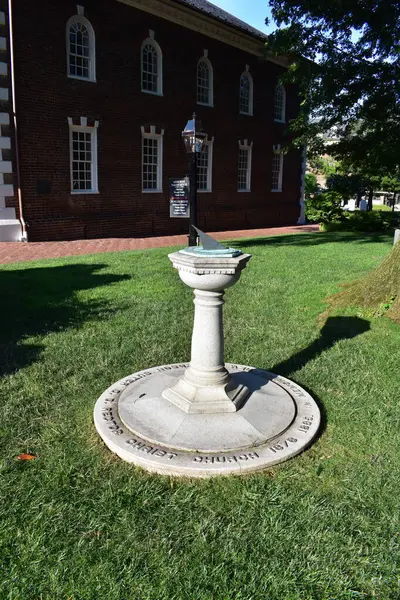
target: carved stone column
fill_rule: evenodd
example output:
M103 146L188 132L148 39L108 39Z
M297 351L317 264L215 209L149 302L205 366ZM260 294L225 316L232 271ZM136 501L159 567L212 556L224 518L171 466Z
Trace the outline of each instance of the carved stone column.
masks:
M227 249L223 251L209 251L193 248L168 255L174 266L178 269L181 280L194 290L195 300L195 311L190 365L176 383L162 392L162 396L187 413L217 413L236 412L248 395L248 390L245 386L234 384L225 366L223 356L223 320L222 313L224 289L231 286L238 281L241 271L246 265L251 256Z

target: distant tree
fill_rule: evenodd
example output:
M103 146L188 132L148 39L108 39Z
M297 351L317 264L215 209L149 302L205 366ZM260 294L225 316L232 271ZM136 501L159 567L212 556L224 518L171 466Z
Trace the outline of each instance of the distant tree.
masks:
M400 159L400 3L388 0L340 0L329 2L322 0L270 0L272 15L279 28L268 37L267 52L280 55L285 54L294 58L286 78L298 85L302 99L300 115L290 123L296 145L307 144L309 153L322 155L327 150L339 158L346 157L353 165L363 163L363 170L376 177L383 167L387 174L397 170ZM329 146L324 147L327 134L330 139Z
M318 190L319 185L318 187L317 179L315 175L308 172L305 176L305 197L309 199L311 195L316 193Z
M393 195L391 203L392 205L392 210L394 210L397 194L400 194L400 174L397 176L392 176L394 177L386 176L383 177L381 183L381 190L390 192Z
M327 186L328 190L334 191L339 193L343 199L347 201L351 198L355 197L364 193L367 186L367 183L363 177L359 175L352 175L334 174L327 178Z

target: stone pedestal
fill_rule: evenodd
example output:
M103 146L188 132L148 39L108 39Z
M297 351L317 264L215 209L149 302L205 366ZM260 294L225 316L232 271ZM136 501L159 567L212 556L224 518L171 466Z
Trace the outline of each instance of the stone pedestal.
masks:
M249 260L251 256L231 251L217 257L218 264L215 256L196 254L196 250L179 252L169 255L174 267L178 269L182 281L194 289L195 301L195 311L191 350L191 361L183 376L172 386L163 391L163 397L188 413L225 413L237 411L248 395L249 391L245 386L233 382L224 364L223 353L224 349L223 326L223 317L222 313L224 289L231 286L238 281L241 271Z

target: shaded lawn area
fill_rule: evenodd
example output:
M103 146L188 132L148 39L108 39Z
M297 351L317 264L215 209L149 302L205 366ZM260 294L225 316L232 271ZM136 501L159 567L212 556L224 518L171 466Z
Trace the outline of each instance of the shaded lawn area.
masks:
M97 436L91 416L96 399L111 383L142 368L188 360L193 311L192 292L177 278L164 249L78 257L4 266L0 272L1 305L0 536L0 598L14 600L333 600L358 598L399 599L400 400L398 395L400 328L385 317L373 317L356 309L334 314L324 325L318 317L325 309L324 299L338 290L339 283L356 279L378 265L391 248L392 237L329 233L275 237L234 243L254 255L238 284L226 292L225 320L226 360L268 369L290 377L309 390L320 403L324 414L323 432L313 446L297 458L259 474L203 481L173 479L150 475L114 457ZM36 454L38 459L23 463L14 459L21 451Z

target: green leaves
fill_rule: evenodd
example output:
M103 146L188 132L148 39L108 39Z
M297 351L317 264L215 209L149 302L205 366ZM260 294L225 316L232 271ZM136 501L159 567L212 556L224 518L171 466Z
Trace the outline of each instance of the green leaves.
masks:
M288 71L287 78L299 87L302 100L299 117L291 123L291 129L297 140L307 144L309 155L321 153L319 136L333 131L337 140L346 141L346 148L338 144L336 154L343 152L355 162L368 160L370 167L380 165L390 171L398 169L400 152L400 68L399 53L400 25L400 4L383 0L351 0L332 2L321 0L269 0L273 16L279 27L269 38L266 49L269 54L288 54L297 57ZM359 131L355 133L356 126L361 124Z

